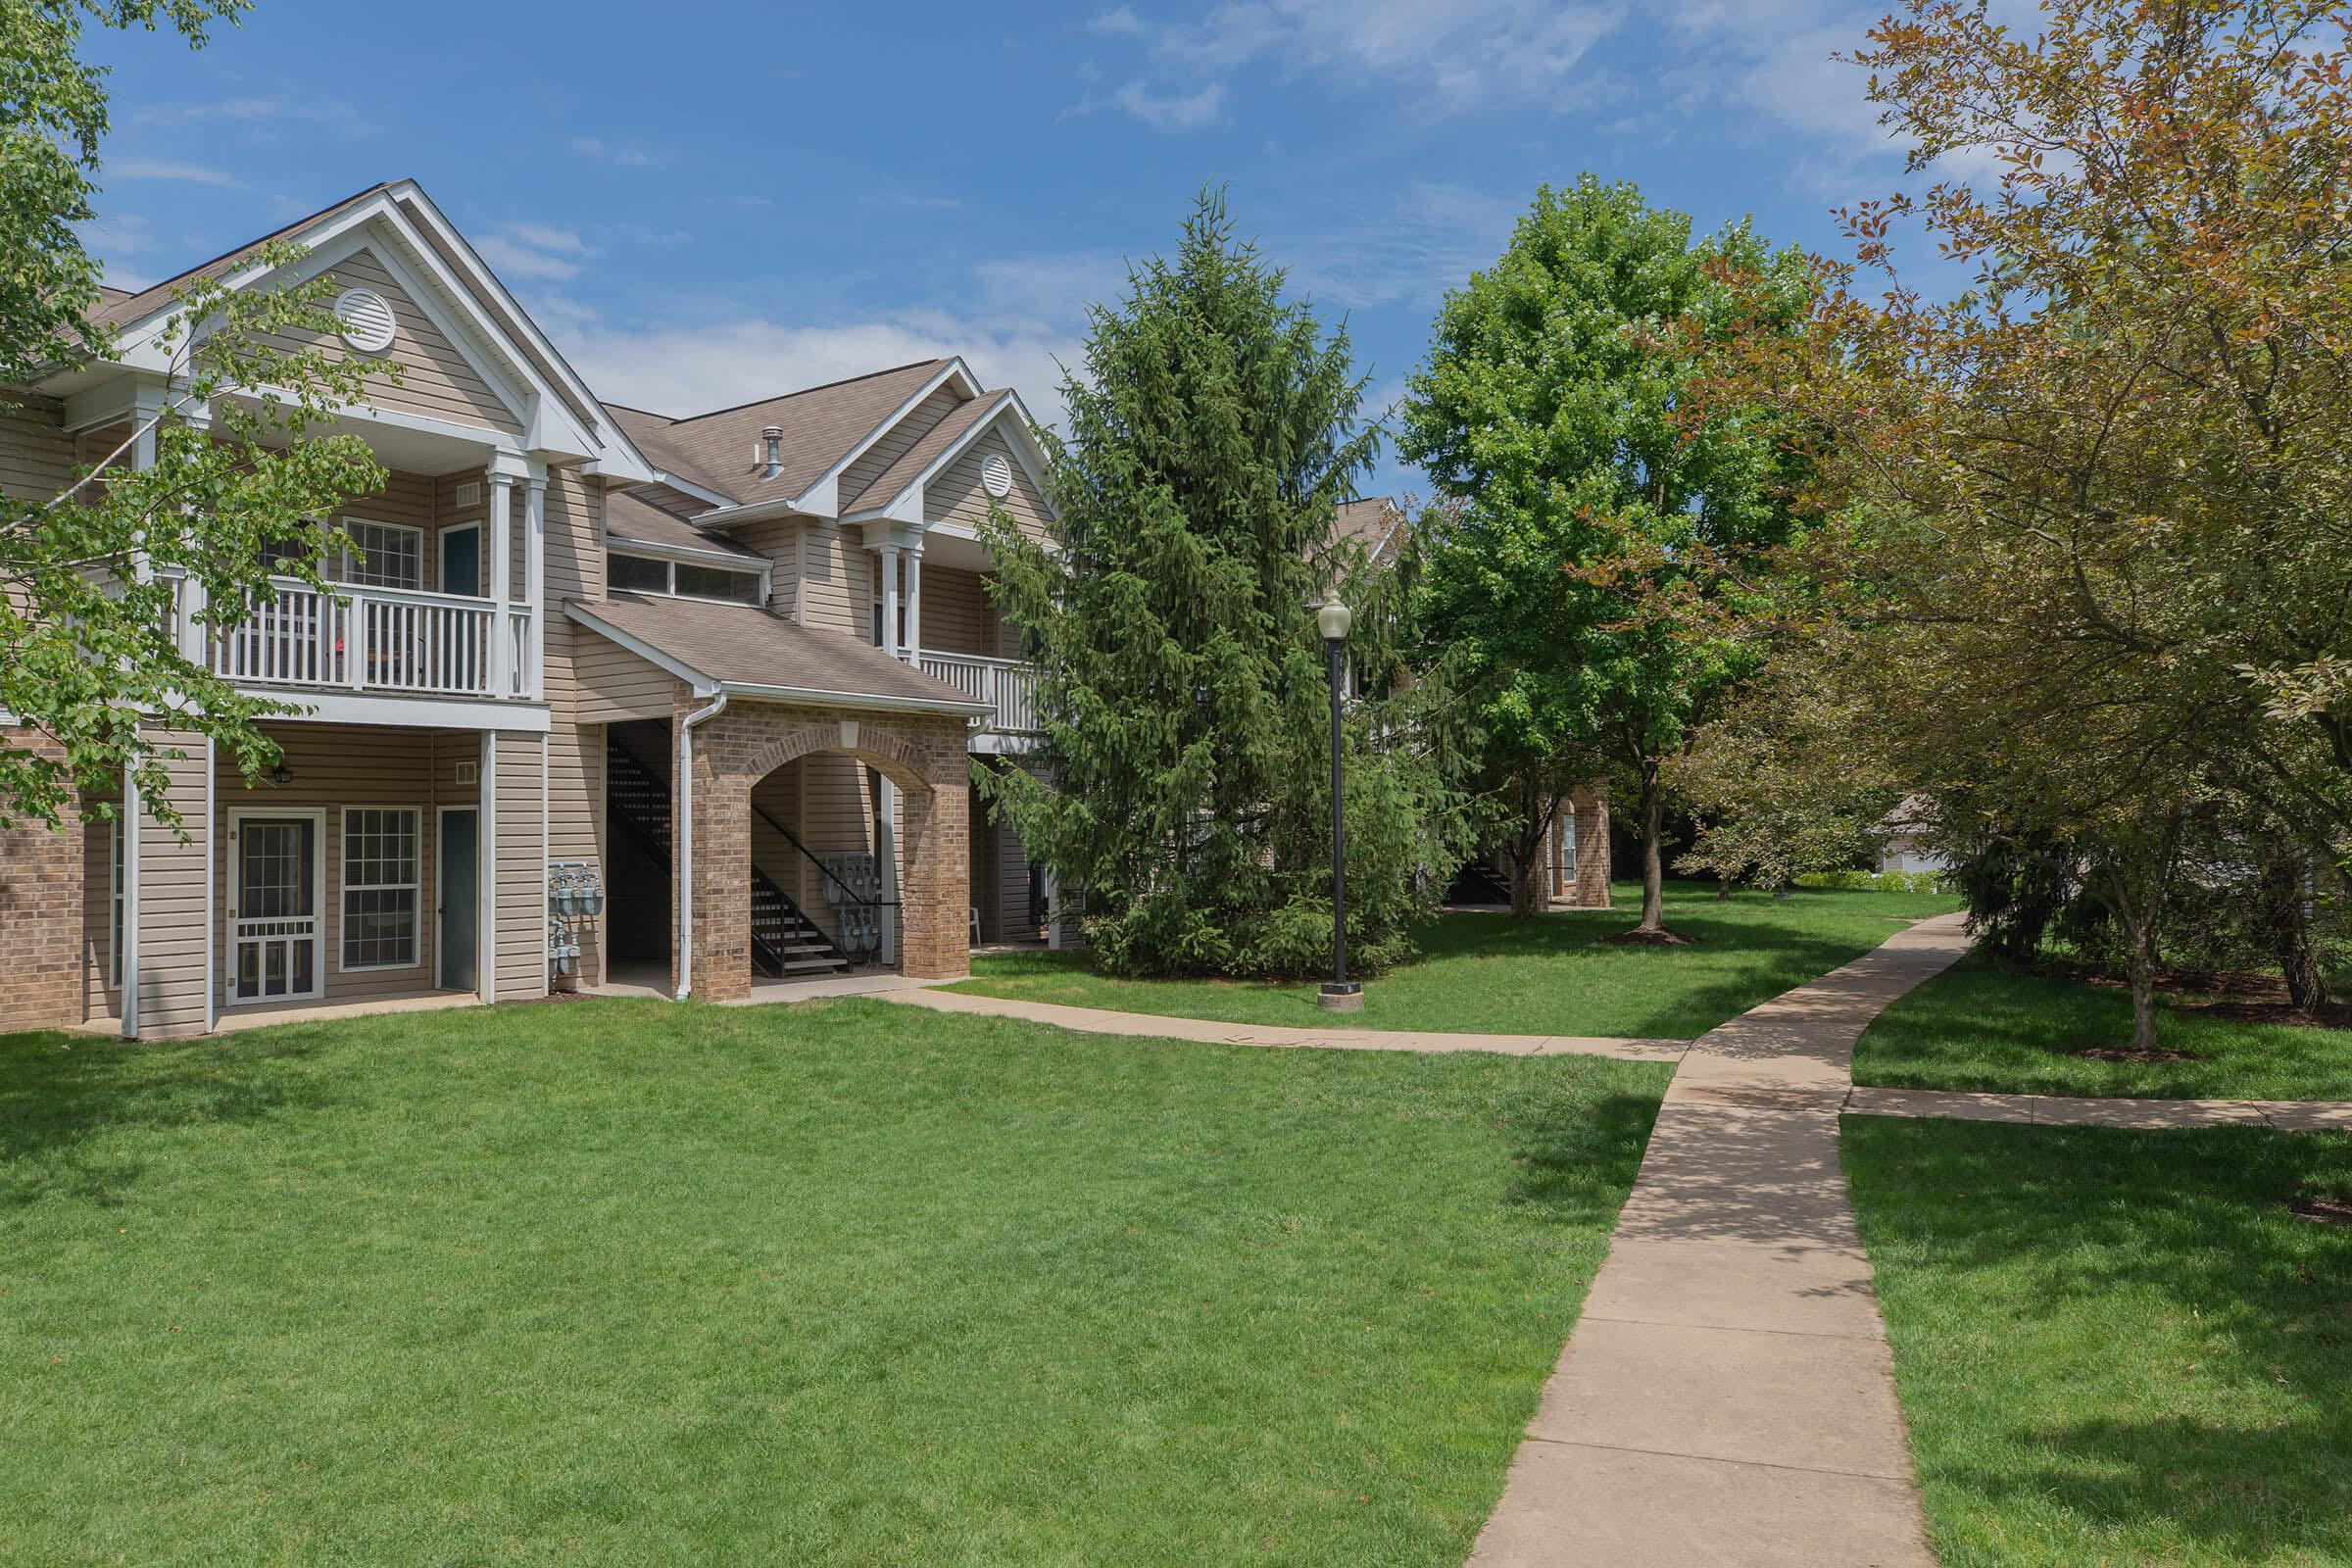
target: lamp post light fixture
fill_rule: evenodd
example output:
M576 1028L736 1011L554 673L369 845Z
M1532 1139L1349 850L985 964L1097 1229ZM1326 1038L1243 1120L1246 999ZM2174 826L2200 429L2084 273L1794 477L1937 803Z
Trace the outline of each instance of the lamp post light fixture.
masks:
M1328 652L1331 728L1334 930L1333 935L1334 979L1320 987L1319 1004L1326 1011L1359 1012L1363 1005L1362 987L1348 978L1345 926L1346 914L1343 763L1342 737L1345 640L1351 622L1351 611L1335 595L1316 611L1316 622Z

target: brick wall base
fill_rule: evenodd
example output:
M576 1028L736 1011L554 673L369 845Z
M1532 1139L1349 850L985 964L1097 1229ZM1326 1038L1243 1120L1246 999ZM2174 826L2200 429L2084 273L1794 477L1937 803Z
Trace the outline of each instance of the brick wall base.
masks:
M1568 897L1574 907L1606 909L1611 906L1611 841L1609 812L1605 783L1595 782L1572 793L1569 805L1574 813L1576 849L1573 881Z
M84 837L78 819L70 819L61 831L30 824L0 831L0 1033L78 1024L84 1016L80 948L84 910ZM60 756L59 748L35 731L0 728L0 746Z
M736 699L723 712L695 729L693 740L693 995L710 1002L740 1000L750 995L751 790L760 780L802 756L822 752L845 753L876 768L899 788L905 876L900 895L901 971L918 979L961 978L969 973L969 869L967 727L960 716L794 707ZM678 721L701 705L682 691L675 710Z

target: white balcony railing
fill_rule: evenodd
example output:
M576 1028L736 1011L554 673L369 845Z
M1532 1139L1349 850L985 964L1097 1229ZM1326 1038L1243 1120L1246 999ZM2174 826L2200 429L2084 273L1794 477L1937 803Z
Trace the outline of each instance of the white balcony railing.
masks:
M917 659L922 672L972 699L992 705L993 716L982 725L985 730L1009 734L1033 734L1041 732L1036 706L1036 677L1034 667L1022 662L925 651Z
M209 663L214 672L229 680L267 685L481 698L530 696L538 690L531 610L522 604L503 607L479 598L369 587L338 586L325 594L293 581L277 580L274 595L242 623L210 639ZM506 638L503 679L493 656L494 638Z

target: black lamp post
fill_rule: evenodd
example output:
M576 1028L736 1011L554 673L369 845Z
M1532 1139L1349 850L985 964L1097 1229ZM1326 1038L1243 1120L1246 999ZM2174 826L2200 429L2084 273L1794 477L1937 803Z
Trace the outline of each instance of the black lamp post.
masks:
M1329 663L1331 726L1334 925L1334 978L1320 988L1319 1003L1324 1009L1334 1011L1360 1011L1363 1004L1362 988L1348 978L1345 928L1346 911L1342 732L1345 639L1351 623L1350 610L1335 596L1317 610L1316 620L1327 649Z

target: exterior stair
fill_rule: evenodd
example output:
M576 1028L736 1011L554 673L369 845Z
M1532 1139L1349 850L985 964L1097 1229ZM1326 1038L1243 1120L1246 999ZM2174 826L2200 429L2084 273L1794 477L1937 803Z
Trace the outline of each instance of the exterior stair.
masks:
M753 965L758 972L774 979L850 973L855 966L769 876L754 865L751 874L751 942ZM663 862L669 859L673 813L669 780L617 742L608 742L607 796L612 825Z

